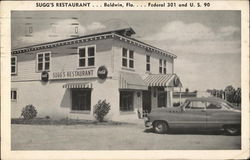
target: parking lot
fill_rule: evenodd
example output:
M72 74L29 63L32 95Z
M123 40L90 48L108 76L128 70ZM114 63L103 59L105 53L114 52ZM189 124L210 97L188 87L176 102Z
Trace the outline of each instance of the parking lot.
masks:
M240 149L241 143L241 136L229 136L218 133L210 133L197 131L179 132L161 135L153 133L151 129L145 129L143 125L126 124L118 125L45 125L34 125L12 124L11 127L11 144L12 150L207 150L230 149Z

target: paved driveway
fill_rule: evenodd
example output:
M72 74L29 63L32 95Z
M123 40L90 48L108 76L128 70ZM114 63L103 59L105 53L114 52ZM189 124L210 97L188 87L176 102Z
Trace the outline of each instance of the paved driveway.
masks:
M215 150L220 149L240 149L241 143L240 144L241 136L230 136L218 134L210 134L203 132L180 132L161 135L153 133L151 130L145 130L142 125L70 125L30 125L12 124L11 127L11 142L12 150L176 150L180 149L197 150L204 149L208 150L211 149Z

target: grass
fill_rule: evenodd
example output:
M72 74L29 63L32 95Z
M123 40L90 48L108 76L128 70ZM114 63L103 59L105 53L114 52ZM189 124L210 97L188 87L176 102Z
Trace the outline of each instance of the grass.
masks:
M42 118L26 119L28 120L21 118L15 118L11 119L11 124L21 124L38 125L126 125L130 123L121 122L111 121L106 121L100 122L92 120L85 120L73 119L65 118L56 120L47 118Z

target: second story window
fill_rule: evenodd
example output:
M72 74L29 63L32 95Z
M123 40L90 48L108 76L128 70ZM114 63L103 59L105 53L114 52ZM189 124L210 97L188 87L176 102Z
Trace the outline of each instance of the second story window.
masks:
M17 72L17 57L16 56L12 56L11 59L11 74L16 74Z
M164 60L163 71L164 74L166 74L166 69L167 63L166 65L166 60Z
M42 53L38 53L37 56L37 71L49 71L50 69L50 65L51 53L49 52L44 52Z
M146 71L150 71L150 56L148 55L146 55Z
M25 36L30 37L31 37L33 32L33 28L32 23L26 23L25 26Z
M163 69L162 64L162 59L159 59L159 72L161 75L163 71L161 70Z
M95 47L93 46L85 46L87 47L82 47L78 48L79 58L79 67L81 67L94 66L95 64Z
M125 67L130 68L134 68L134 51L126 49L127 48L123 48L122 51L122 66Z
M16 101L17 99L17 90L11 90L11 99L12 101Z

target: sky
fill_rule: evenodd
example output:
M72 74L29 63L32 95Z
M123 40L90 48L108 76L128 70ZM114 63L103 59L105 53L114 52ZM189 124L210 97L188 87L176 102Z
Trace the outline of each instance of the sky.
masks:
M72 23L78 23L78 33L80 36L98 32L107 31L115 29L130 27L134 29L136 34L132 37L177 55L174 66L175 72L180 78L184 89L187 88L191 91L195 90L202 91L209 89L225 89L226 86L233 85L235 88L240 87L241 59L241 18L240 11L183 11L133 11L128 11L24 11L18 11L12 12L11 30L12 48L17 48L57 40L69 38L72 32ZM32 37L26 37L25 25L32 24L33 29L32 33ZM57 29L53 31L58 36L51 36L52 28L55 24Z

